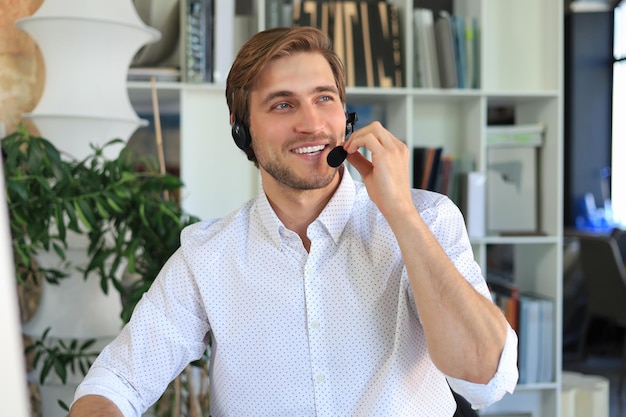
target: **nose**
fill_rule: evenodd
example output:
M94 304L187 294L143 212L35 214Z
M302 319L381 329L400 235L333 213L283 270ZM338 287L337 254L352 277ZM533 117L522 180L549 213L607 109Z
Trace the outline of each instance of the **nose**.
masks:
M326 121L324 117L322 117L322 112L312 104L306 104L300 106L298 109L294 129L299 133L307 133L309 134L316 133L324 129Z

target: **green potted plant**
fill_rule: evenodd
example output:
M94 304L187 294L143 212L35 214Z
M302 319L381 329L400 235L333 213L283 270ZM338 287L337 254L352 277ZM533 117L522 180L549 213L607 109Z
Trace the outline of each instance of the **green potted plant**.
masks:
M81 161L65 157L49 140L31 135L22 126L1 141L7 201L18 284L37 279L54 286L61 285L73 275L79 274L83 280L97 280L100 291L108 295L112 289L119 295L121 308L117 313L122 324L128 321L136 304L151 284L164 263L178 247L181 229L199 219L184 211L172 196L182 185L178 176L160 172L157 162L134 154L125 146L116 159L108 159L103 156L103 148L120 142L115 139L102 148L93 147L93 153ZM42 384L51 373L65 383L69 375L78 371L85 373L97 351L93 351L94 338L54 337L55 328L48 328L27 349L33 356ZM70 241L71 235L84 239L86 260L76 265L67 255L74 250ZM42 255L54 258L56 262L40 262ZM131 281L123 281L121 276L133 276Z

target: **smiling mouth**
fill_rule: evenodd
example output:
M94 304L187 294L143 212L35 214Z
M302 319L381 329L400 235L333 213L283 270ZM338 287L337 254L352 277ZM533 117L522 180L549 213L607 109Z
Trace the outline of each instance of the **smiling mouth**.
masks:
M299 148L293 150L294 153L302 155L307 155L305 154L311 155L319 153L323 151L326 147L326 145L317 145L315 146L311 146Z

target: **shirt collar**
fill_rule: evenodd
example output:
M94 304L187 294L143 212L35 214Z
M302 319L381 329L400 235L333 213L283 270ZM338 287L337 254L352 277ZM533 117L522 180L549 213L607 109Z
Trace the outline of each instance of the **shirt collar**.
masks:
M316 220L312 223L320 222L325 228L336 244L350 217L355 198L355 184L347 169L342 166L341 181L338 188ZM281 236L287 230L272 208L264 192L260 192L256 199L255 205L262 224L268 232L270 237L276 246L280 246L282 240Z

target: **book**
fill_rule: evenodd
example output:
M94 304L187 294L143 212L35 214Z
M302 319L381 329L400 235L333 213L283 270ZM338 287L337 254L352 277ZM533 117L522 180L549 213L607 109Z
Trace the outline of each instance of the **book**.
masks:
M519 299L519 355L518 359L519 365L519 384L528 384L552 382L554 378L555 360L554 344L555 334L555 323L554 300L549 298L531 293L521 293Z
M388 4L380 2L367 5L370 12L370 33L375 42L373 42L373 66L375 74L375 82L377 87L390 87L394 86L394 69L392 43L392 34L389 27Z
M435 148L427 148L426 151L423 165L423 169L421 181L419 187L423 189L427 189L430 182L430 177L432 173L432 168L434 161L436 151Z
M359 79L364 78L364 85L370 87L377 85L375 77L373 55L374 43L371 32L370 11L367 3L363 2L359 2L359 6L361 18L361 28L360 28L362 35L364 52L363 67L356 70L360 72Z
M283 8L286 0L265 0L265 14L266 28L274 28L283 26Z
M519 353L518 357L519 379L519 384L529 384L538 382L538 372L541 334L540 327L540 305L537 299L524 294L521 294L519 302L519 310L520 318L518 339L519 337Z
M364 24L362 18L368 19L367 13L363 16L361 8L358 6L356 1L343 1L341 14L343 18L343 27L342 27L344 43L344 63L346 74L346 86L368 86L368 82L366 68L366 52L372 51L367 51L363 31Z
M213 15L214 11L213 0L186 0L181 3L181 24L184 28L182 44L183 43L182 53L183 55L181 62L182 69L181 74L183 81L193 83L213 82L213 43L214 37L213 22Z
M513 330L519 333L519 287L513 282L491 276L488 276L486 281L491 293L493 302L499 306Z
M465 84L466 88L479 88L479 55L478 20L473 17L464 17L465 22L464 26L465 32Z
M451 14L446 8L429 8L417 7L413 9L414 63L414 77L416 86L422 88L478 88L478 20L473 17L468 17Z
M441 173L440 169L440 165L443 149L442 147L437 147L429 151L432 153L432 159L430 169L428 172L428 179L425 185L425 189L432 191L439 191L436 187L439 182L439 178Z
M293 25L293 5L291 1L292 0L286 0L284 4L282 6L282 14L281 18L282 18L281 24L286 27L294 26Z
M415 147L413 150L413 186L419 188L431 191L440 192L443 185L442 176L444 172L442 160L446 160L447 165L446 170L446 182L450 181L450 177L452 168L451 164L452 160L450 156L444 156L443 151L443 147ZM450 188L448 183L447 183L446 189Z
M455 35L452 17L445 12L441 12L435 23L435 40L437 53L438 65L440 76L440 86L443 88L454 88L458 87L456 54L455 51Z
M468 88L465 80L466 76L466 63L465 40L465 21L463 17L456 15L450 15L451 22L451 26L453 34L453 41L456 73L457 85L458 88Z
M380 1L374 2L350 0L340 1L320 1L306 0L293 4L293 25L298 26L311 26L316 27L329 34L332 40L333 50L344 64L346 75L346 86L389 87L400 87L404 85L403 50L401 23L398 9L395 4Z
M413 187L418 188L421 186L423 180L424 172L424 167L426 158L427 148L425 147L414 147L413 150Z
M414 79L414 85L419 88L426 88L426 73L427 57L423 47L422 31L420 27L421 23L419 15L415 9L413 19L413 47L414 71L413 75Z
M414 11L414 22L416 35L418 43L414 48L418 48L418 54L420 57L419 65L421 77L421 87L426 88L440 88L439 64L437 54L435 39L434 15L431 9L417 8Z
M554 351L555 325L555 310L554 300L546 298L541 298L541 324L541 352L538 366L539 370L538 375L538 382L551 382L554 380L555 364Z
M393 76L394 81L393 85L396 87L402 87L404 84L404 54L402 49L401 34L401 26L398 8L394 3L389 3L387 7L388 7L389 22L391 34L390 35L391 39L390 42L392 50L394 67Z
M440 168L439 181L436 186L436 190L442 194L449 196L454 201L454 186L455 166L455 162L452 156L448 155L442 155L440 163Z
M308 26L319 27L319 23L317 18L318 4L316 1L302 1L294 4L293 17L295 26ZM325 33L329 33L328 28L324 29Z
M213 81L217 84L225 84L230 68L235 57L234 44L234 28L236 28L235 21L235 9L234 2L219 1L214 0L214 9L213 13L214 23L214 32L213 71Z

